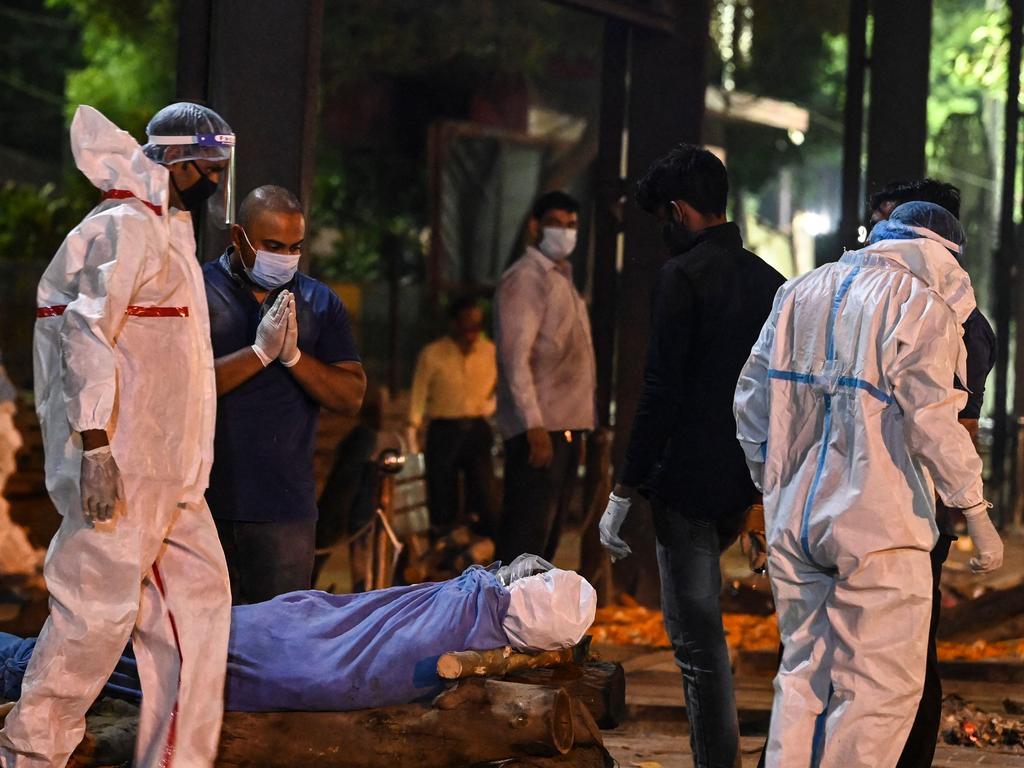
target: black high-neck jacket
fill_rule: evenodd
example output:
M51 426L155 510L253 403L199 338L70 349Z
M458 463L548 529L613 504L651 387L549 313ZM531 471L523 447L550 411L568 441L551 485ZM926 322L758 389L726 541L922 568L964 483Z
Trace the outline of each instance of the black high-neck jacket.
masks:
M744 512L757 495L736 437L736 426L732 411L735 387L741 370L771 310L775 294L784 281L782 275L744 247L738 227L730 222L701 231L687 250L673 256L661 268L655 288L644 380L620 482L626 485L645 488L674 511L715 522L723 539L731 539L740 529Z

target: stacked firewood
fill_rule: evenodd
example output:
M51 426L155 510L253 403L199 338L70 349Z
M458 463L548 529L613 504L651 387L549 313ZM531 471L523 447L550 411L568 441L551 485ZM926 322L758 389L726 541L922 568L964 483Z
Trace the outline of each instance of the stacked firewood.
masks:
M380 768L413 764L420 768L457 768L492 764L504 766L609 768L615 763L604 748L600 728L614 728L626 717L625 678L621 665L590 659L588 646L529 655L506 648L445 654L438 660L438 676L451 681L448 688L431 702L340 712L226 712L216 766L220 768L313 768ZM129 705L104 698L89 714L87 736L73 757L73 768L96 768L130 762L138 711Z

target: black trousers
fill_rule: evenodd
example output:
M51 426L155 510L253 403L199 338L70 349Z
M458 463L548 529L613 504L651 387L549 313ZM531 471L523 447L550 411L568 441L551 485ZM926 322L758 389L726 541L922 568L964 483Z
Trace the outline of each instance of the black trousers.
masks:
M314 547L316 528L316 519L282 522L251 522L224 520L214 520L225 555L229 572L233 605L250 604L267 601L279 595L294 591L310 589L314 560Z
M476 518L478 531L493 536L494 520L492 493L494 478L492 455L493 433L485 418L462 419L432 419L428 426L425 450L427 493L431 523L436 528L447 528L459 521L461 517ZM465 514L460 516L460 475L465 499Z
M940 533L937 543L931 552L931 559L933 582L933 604L929 632L925 679L916 716L899 761L896 768L930 768L933 762L941 720L942 700L941 679L939 673L936 640L941 608L941 571L955 537ZM763 749L757 768L765 768L765 753ZM780 645L780 660L782 655L782 649Z
M936 640L941 608L941 596L940 583L942 567L946 560L955 537L940 533L938 541L931 553L931 560L933 580L933 602L929 633L925 679L917 714L899 762L896 768L929 768L933 762L941 720L942 700L942 687L939 673Z
M554 455L549 466L542 468L531 467L529 463L529 445L525 432L505 441L504 493L500 526L496 546L496 558L507 564L517 556L525 553L536 554L550 561L556 552L573 493L579 460L581 432L550 432Z

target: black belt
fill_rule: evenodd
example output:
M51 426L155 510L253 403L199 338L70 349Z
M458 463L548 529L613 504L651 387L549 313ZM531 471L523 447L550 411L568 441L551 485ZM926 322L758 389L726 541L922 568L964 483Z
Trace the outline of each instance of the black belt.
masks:
M444 424L453 426L463 430L470 429L481 422L486 422L486 417L480 416L474 417L444 418L432 418L430 424Z

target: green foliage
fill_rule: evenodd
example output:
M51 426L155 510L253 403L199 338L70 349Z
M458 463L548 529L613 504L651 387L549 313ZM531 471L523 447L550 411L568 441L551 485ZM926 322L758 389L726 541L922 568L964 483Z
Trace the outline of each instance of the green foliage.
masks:
M972 114L980 111L986 98L1005 99L1009 45L1006 35L1007 11L1004 3L997 9L989 9L983 0L935 0L928 109L929 135L936 136L952 113Z
M0 219L0 258L32 259L44 262L52 256L66 235L81 219L91 206L87 199L80 195L57 194L54 184L47 184L40 187L8 181L0 185L0 211L4 212Z
M848 15L847 2L822 3L818 0L785 0L785 12L781 13L777 0L750 0L752 29L750 59L737 65L736 86L761 95L795 102L801 105L835 112L842 109L838 98L841 93L836 87L836 75L840 84L846 58L836 59L836 52L845 57L845 45L837 50L836 43L845 36Z
M170 101L174 93L177 25L176 20L177 3L173 0L46 0L51 7L69 9L81 26L82 51L87 63L83 68L69 73L66 88L66 111L69 119L79 104L89 104L102 112L115 123L138 138L142 138L145 126L152 114Z
M419 0L377 0L362 2L351 1L335 4L328 3L325 9L323 63L324 87L328 89L341 82L358 82L371 75L398 76L427 76L443 68L454 76L477 77L482 72L498 76L539 74L553 55L595 55L592 49L582 50L583 42L573 26L571 12L547 0L446 0L442 3Z
M350 0L325 4L321 80L323 91L329 98L340 86L415 80L426 89L437 83L431 116L446 116L445 98L454 103L487 83L548 77L553 61L593 61L600 51L593 35L581 33L578 13L549 0L448 0L428 3L421 0ZM386 254L400 252L404 276L421 269L425 247L419 240L427 222L425 163L420 138L398 129L394 134L370 137L362 147L350 142L342 152L322 145L318 154L311 226L321 253L333 233L330 255L318 255L313 265L324 277L368 281L384 277ZM418 113L411 120L427 119Z
M804 143L798 146L791 142L784 131L741 122L727 126L730 176L738 190L759 191L776 180L781 167L837 162L840 148L846 54L846 30L848 7L847 2L821 3L816 0L787 0L785 14L780 14L778 4L772 0L717 0L714 18L720 19L724 8L730 5L735 20L737 44L724 43L733 56L735 86L737 90L794 103L809 110L811 124ZM820 175L810 172L797 178L801 187L812 187L820 181ZM744 56L738 43L743 25L749 35L749 53ZM718 55L722 55L723 31L718 20L711 31L719 41ZM808 188L808 199L814 196Z
M67 121L79 104L91 104L120 126L140 138L150 116L173 96L177 5L174 0L45 0L46 8L4 8L4 23L21 24L35 32L27 39L44 53L57 43L70 49L51 56L45 68L27 54L14 56L22 48L16 40L9 49L16 65L4 73L28 94L28 105L46 104L53 112L62 108ZM65 236L95 203L97 192L76 171L70 170L59 190L53 183L39 186L6 182L0 189L0 257L46 260L51 257ZM57 116L50 114L55 130L39 143L36 155L47 160L57 155L55 144L67 141ZM20 119L21 109L4 113L3 118ZM20 137L31 136L30 125L17 130ZM57 89L50 83L63 83L64 94L48 92ZM39 67L39 74L32 80L32 67ZM63 68L70 68L65 80Z
M34 158L49 159L54 155L53 149L61 142L64 126L63 114L65 77L65 70L81 65L77 26L64 9L43 9L41 0L0 0L0 137L3 145Z
M314 264L315 271L325 279L359 282L372 282L386 276L385 255L397 252L404 263L402 272L418 268L422 260L423 248L419 238L422 225L415 213L425 210L423 170L413 169L396 156L353 150L342 155L328 151L322 152L317 165L321 169L314 180L314 195L311 218L311 230L330 236L329 255L319 255Z

